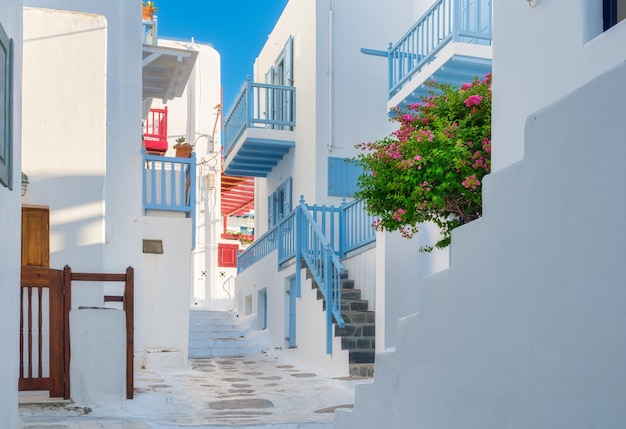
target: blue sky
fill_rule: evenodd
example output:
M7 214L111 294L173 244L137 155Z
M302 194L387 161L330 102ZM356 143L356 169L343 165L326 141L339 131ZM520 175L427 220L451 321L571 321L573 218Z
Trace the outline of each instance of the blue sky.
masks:
M223 92L224 113L226 114L247 76L252 76L253 64L288 0L208 0L204 1L154 0L159 21L159 37L166 37L190 40L193 36L197 42L212 44L221 55L221 72Z

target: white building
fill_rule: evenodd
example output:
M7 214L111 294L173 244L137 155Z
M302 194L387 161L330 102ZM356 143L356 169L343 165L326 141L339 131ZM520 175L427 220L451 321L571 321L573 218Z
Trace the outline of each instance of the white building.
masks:
M494 10L493 97L493 172L485 181L483 190L484 218L454 230L450 268L424 280L420 312L399 321L396 352L377 356L376 378L372 384L358 387L354 411L337 413L336 428L422 427L453 428L559 428L622 427L626 424L624 370L624 275L622 267L626 249L626 230L619 214L626 210L626 194L620 177L626 153L621 122L626 98L624 42L626 38L623 1L519 1L500 2Z
M167 365L184 366L187 356L189 307L191 300L193 246L197 240L195 227L201 217L196 197L203 191L196 179L196 158L150 157L143 152L142 124L152 99L170 101L182 96L199 54L198 46L162 46L142 43L142 21L139 4L120 0L98 4L60 0L53 2L28 1L24 10L24 80L15 79L15 89L23 91L23 126L18 126L15 163L30 179L28 190L21 200L23 213L36 213L35 220L24 222L23 264L61 270L68 264L74 273L101 274L124 274L129 266L134 270L134 326L127 327L130 334L121 344L127 343L130 376L132 380L132 365L158 365L165 354L150 352L167 350ZM76 279L71 286L71 311L76 312L81 307L121 306L105 296L121 295L124 285L100 281L87 283ZM213 142L212 118L188 117L180 122L191 124L181 131L196 143L205 156ZM211 48L206 48L202 65L211 77L208 99L195 100L202 109L219 104L219 55ZM18 21L11 7L5 11L12 32L21 32L21 3ZM22 43L16 38L16 60L21 60ZM43 356L44 375L55 372ZM199 112L192 106L178 113ZM19 321L19 312L5 313ZM132 306L132 300L125 298L124 305ZM8 321L7 326L17 326L16 321ZM20 162L20 138L23 142ZM16 345L18 331L13 334Z
M0 413L3 419L3 424L9 427L18 427L18 390L19 344L18 340L19 324L20 240L21 214L20 210L21 130L22 33L22 0L11 0L0 3L0 65L2 80L0 86L0 148L1 168L0 205L3 215L3 220L0 226L0 239L6 248L0 255L0 268L3 279L0 285L0 359L3 363L0 372ZM12 64L9 69L8 54L10 42L12 39ZM10 90L6 79L9 75L12 80L12 90ZM10 181L11 189L7 186Z
M385 108L391 92L386 85L389 64L385 57L399 54L385 50L389 41L399 40L426 8L409 0L394 3L393 9L380 2L311 2L292 0L287 5L254 64L254 77L225 116L224 131L225 173L256 177L255 225L256 241L240 256L236 292L239 312L257 315L257 328L268 330L274 347L293 348L287 353L303 363L340 375L351 374L371 375L375 350L380 352L396 344L396 319L418 311L421 278L448 266L448 253L444 251L422 256L418 251L436 231L428 228L413 241L401 239L398 234L375 234L362 206L351 202L359 170L344 161L357 155L356 144L381 138L392 131ZM477 20L485 23L484 28L468 30L479 43L464 39L446 40L416 78L407 84L403 77L413 70L401 69L403 87L394 85L392 95L417 96L422 83L436 72L432 64L446 65L453 70L454 83L462 83L490 70L490 9L486 7ZM324 310L312 283L325 287L332 283L336 307L332 319ZM350 282L329 279L342 271L359 292L350 290ZM337 297L342 284L349 287L341 293L345 302L339 303ZM464 67L470 77L458 76ZM452 64L466 59L465 67ZM318 219L308 221L305 212ZM339 329L331 323L333 319L339 321ZM308 269L299 269L301 259ZM326 246L334 247L335 258ZM330 273L321 269L333 265Z

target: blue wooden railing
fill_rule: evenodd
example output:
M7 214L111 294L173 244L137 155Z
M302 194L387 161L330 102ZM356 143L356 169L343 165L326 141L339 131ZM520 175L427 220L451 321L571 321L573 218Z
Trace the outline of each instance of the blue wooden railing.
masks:
M249 128L261 128L291 130L295 125L295 87L269 84L254 83L248 78L224 121L224 153L227 157L234 144L244 131Z
M302 199L296 209L297 217L296 261L304 260L313 278L321 291L326 303L326 354L332 354L332 331L333 317L340 328L346 327L341 312L341 276L344 272L344 268L331 244L318 224ZM296 287L299 295L301 280L301 270L296 268Z
M195 249L195 227L196 221L195 217L196 197L196 158L193 152L191 158L184 158L168 157L146 154L144 150L143 155L142 194L142 202L144 215L149 210L171 211L182 212L192 219L192 249Z
M302 196L297 207L263 235L259 237L245 250L239 254L237 264L239 274L275 250L278 250L278 269L293 259L297 261L304 260L312 275L323 294L327 304L326 322L327 344L327 353L332 353L332 318L343 328L344 323L341 313L341 276L344 270L340 260L348 253L375 241L375 232L372 226L374 218L366 213L362 201L345 202L339 207L329 206L307 205ZM296 294L300 297L301 270L296 269Z
M355 200L350 203L341 205L340 218L340 228L341 232L340 237L340 258L344 258L348 252L354 251L375 241L375 230L372 226L376 218L365 211L364 201L360 200Z
M391 97L417 72L426 64L432 61L437 53L447 44L451 41L484 45L490 45L492 38L492 15L491 0L437 0L428 10L395 45L390 46L388 54L389 70L389 91Z

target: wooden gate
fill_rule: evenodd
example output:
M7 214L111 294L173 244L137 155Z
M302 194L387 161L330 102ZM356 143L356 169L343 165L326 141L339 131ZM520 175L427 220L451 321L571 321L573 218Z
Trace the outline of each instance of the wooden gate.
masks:
M65 294L64 271L24 265L21 271L20 304L20 347L19 390L48 390L51 397L62 397L69 400L69 322L70 294Z
M70 352L69 314L71 307L71 295L72 281L91 282L124 282L124 291L118 295L103 295L103 306L110 302L120 303L126 316L126 385L127 399L132 399L134 395L134 376L133 363L134 341L134 270L129 266L124 274L73 273L68 265L61 270L30 266L22 266L20 292L20 360L19 391L35 390L50 391L50 397L62 397L70 400L70 381L69 376Z

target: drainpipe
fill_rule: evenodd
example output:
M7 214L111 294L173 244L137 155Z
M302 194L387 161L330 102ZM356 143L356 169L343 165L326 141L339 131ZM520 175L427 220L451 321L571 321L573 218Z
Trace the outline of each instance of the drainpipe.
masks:
M333 57L333 42L334 0L330 0L330 6L328 18L328 101L329 105L328 112L328 151L332 153L334 145L334 80Z

